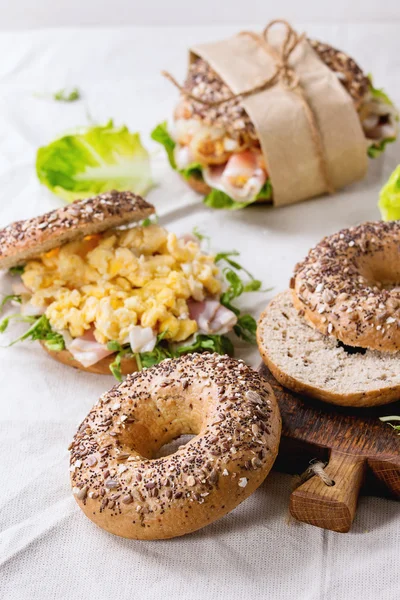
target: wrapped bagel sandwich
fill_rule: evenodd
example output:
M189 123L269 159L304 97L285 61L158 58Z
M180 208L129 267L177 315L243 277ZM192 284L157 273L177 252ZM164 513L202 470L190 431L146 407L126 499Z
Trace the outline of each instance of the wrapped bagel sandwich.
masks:
M367 155L374 157L384 150L387 143L396 140L398 113L387 95L373 86L371 78L365 74L352 58L327 44L298 35L285 22L286 38L274 39L269 25L260 37L247 31L229 40L191 48L189 69L175 110L171 127L164 122L153 131L152 137L166 147L171 166L181 174L192 188L205 195L206 204L218 208L240 208L256 201L272 201L276 204L288 204L328 191L333 191L366 175ZM303 182L314 177L315 185Z
M117 377L155 364L166 358L177 357L187 353L209 351L233 355L233 343L226 334L233 332L246 341L255 341L256 323L250 315L243 315L231 301L245 291L255 291L262 285L248 274L248 281L243 283L238 271L244 270L225 253L213 255L202 250L199 239L192 235L179 237L150 220L155 208L134 193L113 191L85 200L76 201L70 205L28 220L15 222L0 231L0 268L11 273L11 292L4 296L1 306L11 303L18 307L18 312L6 315L0 325L1 333L17 322L27 323L26 330L9 344L28 339L40 341L44 349L56 360L79 369L102 374L112 373Z

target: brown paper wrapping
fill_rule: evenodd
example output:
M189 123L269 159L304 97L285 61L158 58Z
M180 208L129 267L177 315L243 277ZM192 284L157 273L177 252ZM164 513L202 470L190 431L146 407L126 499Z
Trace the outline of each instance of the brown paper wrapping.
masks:
M327 185L322 172L318 153L303 103L296 90L289 89L279 82L272 87L244 98L241 102L252 120L257 131L273 188L274 205L291 204L327 192ZM299 83L314 114L324 150L326 165L333 188L338 189L364 177L367 169L367 143L353 101L336 76L319 58L307 41L303 39L290 55L289 64L299 78ZM259 85L274 74L276 67L274 58L253 39L243 34L223 41L191 47L190 61L200 57L207 61L231 89L235 95ZM270 43L279 51L283 39L282 32L275 31Z

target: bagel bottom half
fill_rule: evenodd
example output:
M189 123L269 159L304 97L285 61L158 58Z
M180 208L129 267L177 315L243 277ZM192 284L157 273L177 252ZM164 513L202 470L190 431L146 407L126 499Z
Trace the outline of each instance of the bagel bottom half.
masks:
M104 358L94 365L85 368L79 361L75 360L71 353L65 349L61 351L53 351L47 348L47 346L42 342L40 342L43 349L55 360L61 363L74 368L87 372L97 374L112 375L109 367L115 358L115 354L113 354ZM135 358L131 355L126 357L122 357L121 362L121 375L127 375L137 371L137 364Z
M365 407L384 404L398 400L400 396L400 352L390 353L364 349L346 347L333 337L324 335L310 326L294 307L290 290L276 296L270 303L260 318L257 330L257 341L263 360L277 380L284 386L294 391L331 403L344 406Z
M278 405L271 386L261 375L240 361L216 354L189 354L177 359L166 359L159 364L130 376L102 396L81 424L70 446L71 482L76 501L87 517L100 527L119 536L137 539L164 539L183 535L201 528L226 514L247 498L263 481L269 472L277 455L281 431L281 420ZM193 436L188 443L169 455L160 457L160 449L185 433Z

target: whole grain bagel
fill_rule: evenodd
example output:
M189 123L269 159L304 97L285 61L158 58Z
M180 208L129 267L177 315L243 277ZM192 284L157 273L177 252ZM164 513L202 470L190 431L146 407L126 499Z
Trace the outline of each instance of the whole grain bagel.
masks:
M281 385L297 393L337 405L357 407L369 407L386 404L398 400L400 396L400 374L398 368L400 353L390 353L364 349L354 349L343 345L332 337L324 335L310 326L294 307L291 294L288 290L277 295L269 304L259 319L257 330L257 339L260 352L264 362Z
M42 348L55 360L63 364L87 372L96 374L111 375L110 364L115 360L115 353L102 359L98 362L88 367L84 367L79 361L75 360L71 353L66 349L59 351L53 351L49 349L43 341L40 341ZM128 375L137 371L137 364L134 356L123 356L121 359L121 375Z
M333 336L347 345L389 352L397 352L400 348L400 287L396 287L400 282L400 222L367 222L358 226L343 230L325 238L311 250L306 258L296 266L294 277L291 282L294 305L307 320L322 333Z
M167 359L158 365L132 375L103 395L80 426L70 446L71 480L74 495L80 507L89 518L100 527L119 536L138 539L166 539L190 533L220 518L248 497L262 482L269 472L277 454L281 429L281 419L273 391L264 378L240 361L216 354L191 354L175 360ZM156 458L160 447L183 434L195 434L188 443L169 456Z
M192 176L191 176L187 178L182 177L182 178L189 186L192 189L197 193L202 195L206 195L210 193L211 191L211 187L206 184L202 179Z
M37 217L12 223L0 230L0 269L6 269L23 263L63 244L116 227L139 221L155 213L155 208L141 197L128 191L121 192L114 190L88 199L78 200L68 205L51 211Z

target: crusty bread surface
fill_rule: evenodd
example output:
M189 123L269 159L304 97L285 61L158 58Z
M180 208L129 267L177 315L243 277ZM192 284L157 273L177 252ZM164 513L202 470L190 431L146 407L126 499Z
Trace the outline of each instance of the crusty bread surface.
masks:
M206 184L204 180L197 178L193 176L191 176L187 178L183 178L184 181L197 193L205 196L206 195L211 192L211 187Z
M304 394L328 402L344 406L366 407L388 403L400 399L400 352L395 354L369 350L356 351L352 348L342 347L334 337L327 336L310 326L303 317L299 315L293 304L291 291L286 291L276 296L270 303L260 318L257 331L258 346L264 362L278 381L284 386L298 393Z
M71 483L76 501L87 517L103 529L122 537L148 540L172 538L195 531L223 516L248 497L263 481L269 472L277 454L281 431L280 413L272 388L263 377L240 361L216 354L191 354L174 360L168 359L155 366L130 376L122 383L103 395L81 424L70 446ZM190 441L172 454L158 458L159 449L185 433L195 435Z
M347 345L388 352L397 353L400 349L400 262L399 258L400 238L400 221L381 222L366 222L326 237L309 252L306 258L297 265L292 283L295 307L304 313L306 319L324 334L332 335Z
M76 201L66 206L27 220L14 222L0 231L0 269L8 269L14 266L22 264L28 260L68 242L132 222L139 221L149 216L155 212L155 208L141 197L129 192L112 191L89 199Z

